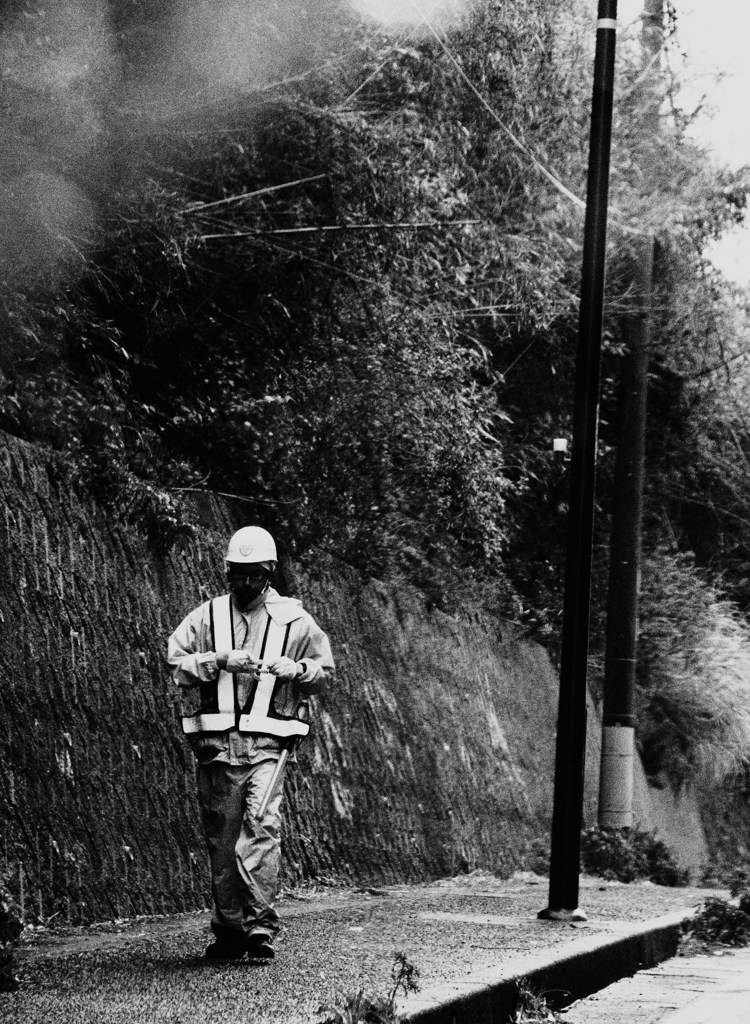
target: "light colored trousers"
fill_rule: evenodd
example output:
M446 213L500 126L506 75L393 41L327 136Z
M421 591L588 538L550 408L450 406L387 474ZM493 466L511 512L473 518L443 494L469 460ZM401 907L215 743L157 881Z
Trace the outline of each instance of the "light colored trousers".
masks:
M214 908L211 927L216 936L229 941L237 940L256 931L268 931L273 937L279 929L279 918L274 908L277 892L281 857L280 834L281 807L283 796L283 775L261 821L254 818L276 764L276 760L270 759L250 766L213 762L198 768L198 795L210 862Z

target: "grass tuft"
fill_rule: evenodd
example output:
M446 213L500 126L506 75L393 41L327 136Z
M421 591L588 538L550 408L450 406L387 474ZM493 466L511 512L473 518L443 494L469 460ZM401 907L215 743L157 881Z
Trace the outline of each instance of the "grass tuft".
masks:
M396 1012L396 1000L399 994L407 995L418 990L419 971L403 952L395 952L392 970L392 987L386 996L369 994L363 988L343 994L338 1005L320 1007L318 1012L329 1014L321 1024L397 1024L400 1019Z

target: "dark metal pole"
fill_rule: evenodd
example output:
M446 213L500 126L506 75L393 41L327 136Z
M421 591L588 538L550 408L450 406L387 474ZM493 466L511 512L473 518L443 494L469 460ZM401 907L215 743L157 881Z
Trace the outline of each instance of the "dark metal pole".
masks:
M641 531L645 469L646 408L650 334L651 298L654 241L648 238L640 241L633 273L635 311L624 321L628 352L623 360L618 415L617 447L613 503L603 697L602 745L599 796L599 825L607 827L630 828L633 821L633 788L638 609L641 556Z
M578 907L580 852L586 736L586 699L595 479L600 381L600 359L606 255L606 237L616 32L617 0L599 0L593 89L578 342L566 568L550 866L549 906L538 915L545 918L586 918Z
M649 351L651 331L652 280L655 249L654 238L646 237L637 242L632 273L633 310L624 322L627 351L622 361L622 381L618 414L617 445L611 539L607 625L598 821L603 827L628 828L633 825L633 803L635 747L635 707L640 570ZM642 44L643 73L638 84L643 109L641 115L646 151L641 158L641 172L646 183L655 183L659 176L648 147L659 131L660 78L659 57L663 43L664 0L644 0Z

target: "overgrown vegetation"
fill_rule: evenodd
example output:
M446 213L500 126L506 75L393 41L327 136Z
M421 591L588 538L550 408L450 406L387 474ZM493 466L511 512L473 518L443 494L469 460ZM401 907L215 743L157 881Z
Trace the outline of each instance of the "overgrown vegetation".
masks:
M455 609L468 597L524 624L555 651L559 636L568 476L551 454L551 437L570 436L582 216L571 195L584 193L591 76L591 12L576 0L475 0L460 19L386 29L355 15L343 0L318 0L302 9L290 0L249 4L140 0L84 6L69 0L38 10L17 2L5 4L0 29L4 66L3 252L0 256L0 428L59 452L65 473L167 546L191 527L186 493L202 488L243 497L248 518L273 528L295 555L326 548L367 574L415 582L441 609ZM624 34L620 41L612 174L612 219L604 361L593 657L600 655L616 387L632 295L633 240L622 224L652 233L658 241L645 533L647 559L639 739L651 772L677 785L707 772L733 772L748 754L747 714L738 714L748 642L741 619L750 609L746 511L750 501L750 431L740 398L748 376L746 300L722 282L705 257L706 244L744 216L746 178L715 166L687 134L691 113L679 109L675 81L656 82L672 106L653 136L641 129L648 106L639 41ZM662 171L650 185L644 169L655 163Z
M329 1014L321 1024L397 1024L400 1019L396 1009L396 1001L399 995L407 996L419 990L418 979L419 971L403 952L396 952L391 972L393 985L387 995L373 995L362 989L342 994L339 1004L334 1006L322 1006L318 1012Z
M14 951L18 940L23 928L19 910L11 896L5 880L0 873L0 992L14 991L18 988L19 980L16 974Z
M686 928L682 944L683 950L692 950L698 947L732 946L736 947L750 944L750 881L747 870L741 870L736 873L731 885L732 901L712 896L707 899L698 913Z
M646 562L643 575L638 700L639 741L644 767L654 780L660 778L679 784L696 780L707 788L728 777L741 775L750 754L750 627L735 605L726 600L687 554L677 555L661 550L652 552Z
M649 880L657 884L674 887L688 884L688 873L678 867L669 848L652 833L635 826L627 829L593 826L581 832L581 859L584 870L603 878L627 883L639 880Z

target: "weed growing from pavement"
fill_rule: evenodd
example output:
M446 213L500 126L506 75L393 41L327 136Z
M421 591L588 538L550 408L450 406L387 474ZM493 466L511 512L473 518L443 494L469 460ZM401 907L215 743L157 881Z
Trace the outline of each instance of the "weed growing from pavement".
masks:
M539 1024L539 1022L562 1022L563 1018L548 1006L545 995L534 992L529 986L526 979L520 979L517 984L517 997L516 1006L511 1020L512 1024Z
M711 896L705 900L702 908L690 923L682 940L682 952L693 951L696 947L701 948L721 946L737 947L750 945L750 876L746 870L738 870L730 883L731 901Z
M647 879L657 884L674 887L687 885L688 874L677 866L669 849L651 833L638 828L622 829L595 826L582 832L581 839L581 850L582 862L585 870L604 878L628 883L640 879Z
M395 1003L399 992L405 996L418 990L419 971L403 952L396 952L391 972L393 984L387 996L373 995L360 989L342 995L342 1005L321 1007L318 1012L330 1015L319 1024L398 1024L399 1018L396 1013Z

